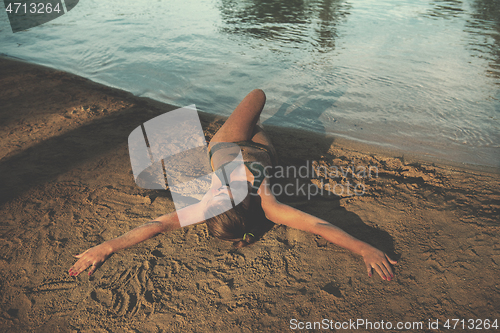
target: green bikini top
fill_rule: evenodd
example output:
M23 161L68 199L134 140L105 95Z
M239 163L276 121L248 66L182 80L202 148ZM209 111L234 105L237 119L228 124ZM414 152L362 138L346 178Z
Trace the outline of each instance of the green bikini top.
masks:
M267 175L266 169L264 165L257 161L246 161L244 164L254 177L254 181L252 187L251 194L255 195L263 182ZM248 147L257 148L262 150L269 154L269 155L272 160L272 156L269 150L266 146L254 142L246 141L241 142L229 143L222 142L217 143L209 150L209 160L212 167L212 157L215 151L228 147L230 145L234 146L235 144L241 147ZM223 164L216 170L214 171L223 185L229 186L229 175L241 164L231 161Z
M264 166L258 162L244 162L244 164L247 168L254 176L254 181L252 187L251 194L256 194L266 176L266 171ZM229 175L241 164L232 162L227 162L222 165L219 169L215 170L215 173L223 185L229 186Z

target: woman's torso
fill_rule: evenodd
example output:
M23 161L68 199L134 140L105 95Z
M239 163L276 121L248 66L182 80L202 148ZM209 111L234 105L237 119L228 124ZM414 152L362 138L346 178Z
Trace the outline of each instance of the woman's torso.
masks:
M250 141L244 141L240 142L236 142L232 143L228 142L217 142L210 146L211 164L213 170L217 170L223 165L236 159L240 152L247 167L252 162L256 162L260 164L264 167L271 167L275 164L273 153L271 149L264 145Z

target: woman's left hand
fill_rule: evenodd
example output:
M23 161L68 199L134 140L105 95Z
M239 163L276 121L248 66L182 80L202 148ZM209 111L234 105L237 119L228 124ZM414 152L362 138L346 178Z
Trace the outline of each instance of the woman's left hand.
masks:
M110 247L103 243L87 250L79 255L74 256L79 259L69 270L68 272L70 276L78 276L81 272L85 270L89 267L91 268L88 274L90 276L112 255L113 251L108 248Z
M368 275L371 278L373 268L384 280L391 281L394 276L391 264L393 265L397 264L397 261L390 259L388 255L381 251L375 248L371 247L367 252L362 255L367 269Z

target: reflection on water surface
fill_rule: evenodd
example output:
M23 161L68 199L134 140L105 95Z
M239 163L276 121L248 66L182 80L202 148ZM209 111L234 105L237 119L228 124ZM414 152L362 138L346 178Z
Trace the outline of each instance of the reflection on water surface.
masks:
M3 53L72 72L103 83L180 106L194 104L204 111L228 115L241 98L254 87L264 88L268 96L264 123L307 129L393 147L460 162L500 166L500 92L500 0L386 0L260 1L204 0L136 2L86 0L62 17L28 31L12 34L5 21L0 26L0 41Z

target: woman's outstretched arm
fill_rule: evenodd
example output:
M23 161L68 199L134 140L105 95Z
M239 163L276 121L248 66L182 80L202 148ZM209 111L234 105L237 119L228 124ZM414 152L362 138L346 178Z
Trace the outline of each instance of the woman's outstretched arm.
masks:
M279 202L273 198L268 197L262 201L262 206L267 217L272 221L278 224L288 225L287 226L319 235L329 241L363 257L367 270L369 276L371 277L373 268L384 280L390 281L394 275L392 269L391 264L396 264L397 262L389 258L385 253L362 241L355 238L339 228L321 219Z
M195 224L203 221L201 202L185 208L159 217L140 226L135 228L121 236L104 242L83 252L83 253L74 256L79 259L68 271L70 276L76 276L90 267L89 275L93 274L113 253L132 246L151 238L159 234L181 228L180 219L182 219L183 225Z

